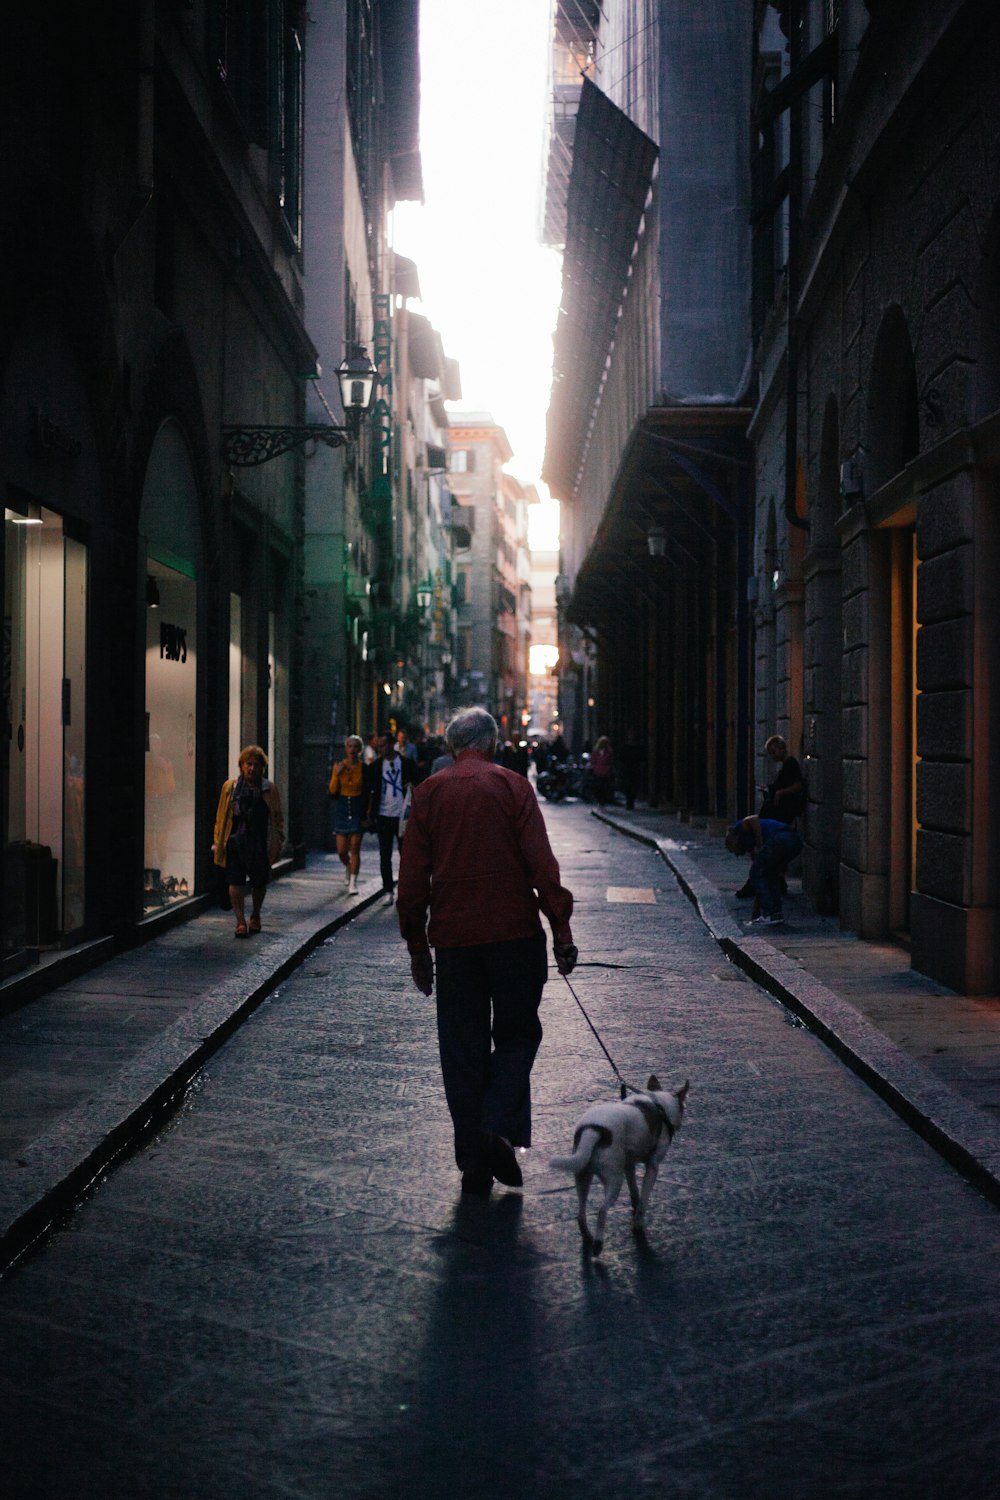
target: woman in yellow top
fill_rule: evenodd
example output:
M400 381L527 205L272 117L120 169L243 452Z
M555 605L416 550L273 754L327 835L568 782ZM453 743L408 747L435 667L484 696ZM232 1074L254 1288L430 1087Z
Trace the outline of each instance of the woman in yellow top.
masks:
M329 787L330 796L334 798L334 830L338 855L345 868L345 882L348 894L358 894L357 882L360 866L364 780L364 767L362 761L363 741L358 735L349 735L345 741L345 758L333 766Z

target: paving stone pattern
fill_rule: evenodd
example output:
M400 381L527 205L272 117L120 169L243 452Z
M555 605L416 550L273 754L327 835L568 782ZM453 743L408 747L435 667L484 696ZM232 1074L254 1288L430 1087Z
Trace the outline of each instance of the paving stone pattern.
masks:
M392 909L379 904L312 954L208 1065L172 1126L107 1180L83 1209L0 1288L3 1376L8 1492L21 1497L224 1497L457 1497L463 1500L654 1494L717 1500L995 1496L1000 1316L996 1294L998 1214L781 1007L729 965L661 858L568 805L545 811L578 910L573 924L582 960L573 981L620 1069L632 1082L692 1080L687 1119L660 1172L645 1238L635 1238L620 1200L600 1261L580 1249L572 1182L545 1164L569 1145L576 1116L592 1099L615 1096L610 1069L563 983L553 976L543 1005L544 1039L535 1072L535 1137L522 1194L496 1188L489 1201L461 1200L438 1073L432 1005L412 988ZM653 888L656 904L608 904L607 887Z

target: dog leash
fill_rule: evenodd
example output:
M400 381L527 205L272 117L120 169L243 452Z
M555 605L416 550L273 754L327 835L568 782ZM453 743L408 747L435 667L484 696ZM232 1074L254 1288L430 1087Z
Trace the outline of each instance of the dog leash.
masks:
M623 1101L629 1092L636 1093L643 1092L634 1088L625 1081L600 1035L590 1018L567 975L563 974L562 976L584 1018L598 1042L620 1084L620 1096Z

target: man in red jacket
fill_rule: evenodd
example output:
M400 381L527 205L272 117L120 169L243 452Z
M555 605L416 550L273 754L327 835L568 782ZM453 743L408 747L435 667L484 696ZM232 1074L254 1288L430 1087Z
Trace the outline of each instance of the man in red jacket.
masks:
M530 1145L530 1071L542 1037L538 1010L547 973L546 939L538 916L541 910L552 927L556 963L560 973L570 974L577 959L570 926L574 898L562 885L535 793L528 780L493 763L498 725L483 708L461 710L448 725L445 738L456 764L415 788L400 866L397 903L401 932L408 946L415 985L427 996L435 989L431 945L436 950L438 1035L445 1092L454 1127L455 1153L464 1192L489 1193L494 1177L509 1186L520 1186L523 1178L512 1147Z

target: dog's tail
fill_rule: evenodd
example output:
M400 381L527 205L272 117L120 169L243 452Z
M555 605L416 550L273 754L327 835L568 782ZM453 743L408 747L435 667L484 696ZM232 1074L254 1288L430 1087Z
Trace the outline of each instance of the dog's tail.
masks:
M577 1130L574 1137L574 1152L572 1156L553 1158L548 1165L555 1169L578 1173L587 1167L595 1150L600 1145L609 1145L612 1138L611 1131L604 1126L595 1124L585 1124Z

